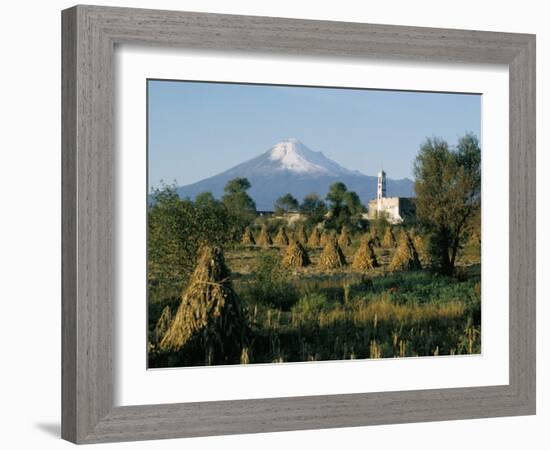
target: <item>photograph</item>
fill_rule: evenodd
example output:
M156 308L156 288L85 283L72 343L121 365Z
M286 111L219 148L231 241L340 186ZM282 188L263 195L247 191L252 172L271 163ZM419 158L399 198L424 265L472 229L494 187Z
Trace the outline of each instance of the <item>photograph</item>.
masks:
M387 90L358 87L277 85L186 80L147 79L147 95L147 221L147 365L148 369L244 364L302 363L367 359L480 355L482 351L481 328L481 146L481 94Z

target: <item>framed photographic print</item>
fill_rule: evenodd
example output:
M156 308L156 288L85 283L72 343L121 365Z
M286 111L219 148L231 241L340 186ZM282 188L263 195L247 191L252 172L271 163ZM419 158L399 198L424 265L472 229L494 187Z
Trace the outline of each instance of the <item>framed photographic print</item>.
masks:
M535 412L535 41L533 35L86 6L63 10L63 438L79 443L199 436L530 414Z

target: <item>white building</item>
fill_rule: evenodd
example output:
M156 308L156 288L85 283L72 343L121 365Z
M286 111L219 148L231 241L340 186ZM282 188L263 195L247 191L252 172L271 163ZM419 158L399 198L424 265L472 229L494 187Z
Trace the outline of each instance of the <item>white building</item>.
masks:
M402 223L406 216L414 216L416 212L416 206L413 198L403 197L386 197L386 173L382 170L378 173L377 186L377 198L369 201L368 208L368 217L370 220L374 220L384 215L388 221L393 224Z

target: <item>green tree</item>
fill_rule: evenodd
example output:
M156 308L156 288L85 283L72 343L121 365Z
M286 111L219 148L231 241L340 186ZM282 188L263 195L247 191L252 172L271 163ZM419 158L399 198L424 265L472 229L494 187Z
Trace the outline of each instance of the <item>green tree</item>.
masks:
M326 204L316 193L312 193L305 196L300 207L300 212L306 216L306 222L308 226L313 226L325 220L325 216L328 210Z
M228 181L224 189L224 194L222 198L223 203L229 213L232 225L232 240L239 239L245 227L251 224L256 216L256 206L254 200L246 193L250 189L251 185L248 179L239 177Z
M280 215L289 212L296 212L299 208L299 204L296 198L289 193L287 193L277 199L274 205L275 214Z
M414 163L415 187L417 198L417 219L430 233L430 252L437 269L443 274L453 274L458 253L467 238L479 220L479 211L481 207L481 154L478 139L470 133L460 138L456 149L451 149L445 141L437 138L429 139L422 145Z
M344 225L352 229L359 230L367 227L367 221L360 216L366 209L361 203L359 196L353 191L348 191L346 185L341 182L336 182L330 186L326 198L330 206L329 213L329 219L326 227L335 229L339 231Z
M344 204L348 210L351 216L354 216L362 213L365 211L365 207L363 206L357 193L353 191L346 191L343 197Z
M215 198L211 192L205 192L198 194L195 198L195 204L196 206L205 208L210 207L214 207L220 203L215 199Z
M326 200L331 203L331 209L339 208L343 206L344 201L344 197L347 191L347 186L342 182L336 182L331 185L328 192L326 196Z
M163 186L152 192L152 199L148 211L148 243L147 247L148 257L148 278L149 296L153 301L157 299L178 296L181 292L195 266L198 249L202 243L208 243L214 245L224 245L229 238L231 221L228 212L224 205L215 199L208 193L199 195L195 203L188 199L180 199L174 186Z

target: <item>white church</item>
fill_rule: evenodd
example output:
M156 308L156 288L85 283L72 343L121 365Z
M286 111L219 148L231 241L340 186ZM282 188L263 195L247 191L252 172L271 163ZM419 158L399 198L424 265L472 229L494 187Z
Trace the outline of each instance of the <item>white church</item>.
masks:
M378 173L377 190L377 198L369 201L368 208L368 220L374 220L384 215L388 221L393 224L397 224L402 223L406 216L414 216L416 213L416 206L414 198L406 197L386 197L386 173L382 170Z

